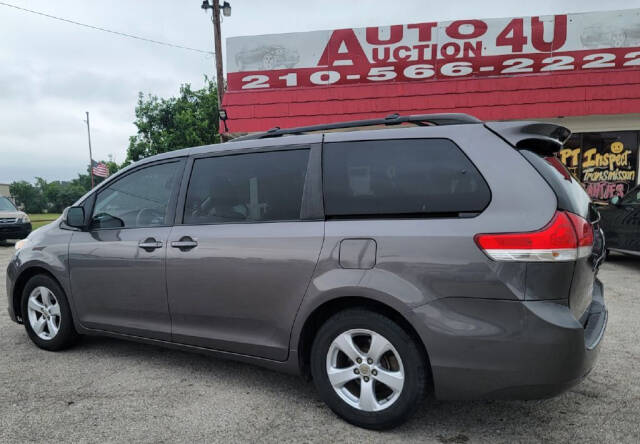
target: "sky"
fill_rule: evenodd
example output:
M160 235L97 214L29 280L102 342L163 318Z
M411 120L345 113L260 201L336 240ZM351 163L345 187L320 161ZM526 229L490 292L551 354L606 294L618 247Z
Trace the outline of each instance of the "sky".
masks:
M87 168L88 153L85 111L90 111L93 158L99 160L112 156L119 163L125 160L129 137L135 134L135 107L139 91L167 97L176 95L182 82L200 88L205 74L214 78L214 61L211 55L166 47L84 28L16 10L0 4L0 184L43 177L47 180L69 180ZM633 8L640 8L640 0L591 0L483 1L461 0L448 2L427 0L374 1L370 0L228 0L232 6L232 16L224 19L222 26L223 38L238 36L464 19L539 15ZM212 25L208 15L200 8L201 0L0 0L7 3L92 25L212 52L213 46Z

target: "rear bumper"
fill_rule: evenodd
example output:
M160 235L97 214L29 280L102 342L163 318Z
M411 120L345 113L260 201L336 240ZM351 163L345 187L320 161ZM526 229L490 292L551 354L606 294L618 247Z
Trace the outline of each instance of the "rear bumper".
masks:
M421 333L428 349L433 374L436 397L443 399L536 399L554 396L579 383L592 369L599 352L599 347L607 324L607 312L604 302L602 284L596 279L593 292L593 302L581 320L576 319L567 306L559 301L517 301L456 298L442 299L413 310L425 328Z
M0 224L0 239L24 239L31 233L32 229L32 225L29 223L19 224Z

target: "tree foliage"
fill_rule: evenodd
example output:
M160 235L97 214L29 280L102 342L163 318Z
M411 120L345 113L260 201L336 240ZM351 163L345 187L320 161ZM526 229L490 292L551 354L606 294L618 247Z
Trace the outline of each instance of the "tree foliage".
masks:
M205 77L205 86L198 90L193 90L189 84L181 85L178 97L160 98L154 95L147 95L139 94L136 110L136 119L134 123L138 130L136 136L131 136L127 153L127 161L134 161L157 154L188 147L217 143L221 140L218 134L218 114L217 91L215 83Z
M13 182L9 187L10 193L18 206L28 213L59 213L75 202L91 188L91 179L88 168L86 174L79 174L78 177L69 181L54 181L48 182L42 178L36 178L35 183L31 183L24 181ZM119 169L118 165L113 162L105 162L109 168L110 174L114 173ZM98 177L93 177L96 185L105 179Z
M41 213L43 208L45 207L44 197L37 187L25 181L12 182L9 188L11 196L12 196L16 204L25 211L29 213Z

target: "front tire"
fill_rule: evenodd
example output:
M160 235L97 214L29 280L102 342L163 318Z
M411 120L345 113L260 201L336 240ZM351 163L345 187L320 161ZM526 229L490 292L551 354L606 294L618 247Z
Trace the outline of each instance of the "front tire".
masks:
M21 304L25 328L31 340L40 348L51 351L56 351L68 348L75 344L79 337L74 327L70 307L64 292L57 282L47 275L36 275L27 282L23 291Z
M394 321L381 314L363 309L350 309L338 313L324 323L315 338L311 350L311 371L315 385L321 397L334 412L348 422L361 427L380 430L394 427L406 421L415 410L424 397L427 384L427 359L422 349L410 335Z

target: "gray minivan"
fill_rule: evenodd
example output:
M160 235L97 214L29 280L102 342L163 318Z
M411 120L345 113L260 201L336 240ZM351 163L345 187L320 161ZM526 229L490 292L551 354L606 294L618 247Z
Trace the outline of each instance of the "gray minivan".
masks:
M484 122L463 114L404 116L290 129L275 129L222 144L180 150L141 160L105 181L67 210L58 221L36 231L19 244L6 274L10 318L24 325L35 345L51 351L71 346L80 335L102 335L173 346L258 364L312 378L321 397L334 412L355 425L378 429L393 427L406 420L429 390L439 399L530 399L553 396L578 383L592 369L607 322L602 286L596 276L605 248L598 215L584 190L555 156L571 132L561 126L535 122Z

